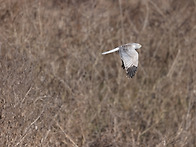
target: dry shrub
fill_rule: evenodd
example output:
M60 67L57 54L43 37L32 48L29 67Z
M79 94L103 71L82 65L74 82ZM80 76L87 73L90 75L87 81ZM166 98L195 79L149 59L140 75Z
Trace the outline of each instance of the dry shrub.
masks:
M186 146L193 147L196 143L195 109L196 101L196 75L195 59L196 48L195 44L196 36L196 18L195 1L191 0L168 1L157 1L153 0L145 1L138 0L126 1L96 1L84 0L79 2L75 0L27 1L23 0L19 1L14 0L10 1L1 0L0 5L0 60L1 76L0 81L1 85L0 90L1 98L0 102L1 146L87 146L91 147L104 146ZM121 68L121 63L117 53L102 57L101 52L108 50L126 42L140 42L143 46L140 51L139 66L136 76L132 79L128 79L125 72Z

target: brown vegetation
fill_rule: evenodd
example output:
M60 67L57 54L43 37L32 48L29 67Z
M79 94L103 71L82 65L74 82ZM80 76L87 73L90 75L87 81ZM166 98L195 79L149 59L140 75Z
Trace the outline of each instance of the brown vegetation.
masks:
M196 0L190 0L110 0L35 0L0 0L0 105L0 146L70 146L99 147L158 146L194 147L196 143L196 17ZM119 55L116 53L105 56L101 56L102 52L128 42L138 42L143 46L139 52L139 66L136 75L133 79L128 79L124 70L122 70Z

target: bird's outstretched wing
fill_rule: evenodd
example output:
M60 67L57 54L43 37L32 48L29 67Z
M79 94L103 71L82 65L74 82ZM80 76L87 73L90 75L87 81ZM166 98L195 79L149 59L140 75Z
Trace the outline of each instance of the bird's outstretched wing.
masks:
M119 47L116 48L109 51L104 52L102 53L103 55L115 52L119 50Z
M136 49L132 49L131 46L122 46L121 48L120 46L119 52L121 59L123 63L121 64L123 64L122 67L124 67L126 71L128 76L132 78L134 76L137 69L138 63L138 55L137 51L134 50Z

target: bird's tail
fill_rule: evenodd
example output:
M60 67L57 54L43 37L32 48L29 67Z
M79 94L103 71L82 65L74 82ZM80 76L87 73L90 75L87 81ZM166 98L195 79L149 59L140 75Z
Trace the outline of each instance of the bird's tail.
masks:
M103 52L102 55L103 55L115 52L119 50L119 47L116 48L109 51Z

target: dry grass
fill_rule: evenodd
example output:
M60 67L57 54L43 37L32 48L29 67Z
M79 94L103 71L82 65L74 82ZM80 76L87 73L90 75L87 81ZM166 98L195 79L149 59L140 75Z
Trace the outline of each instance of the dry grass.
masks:
M0 7L0 93L0 133L0 146L67 146L102 147L155 146L160 147L165 146L192 147L196 146L196 44L196 0L191 0L157 0L131 0L127 1L121 0L106 1L102 0L83 0L79 2L75 0L52 0L48 1L44 0L37 1L31 0L0 0ZM126 78L126 74L122 69L118 54L104 56L100 53L127 42L140 42L144 47L139 51L140 57L140 63L136 76L132 79Z

